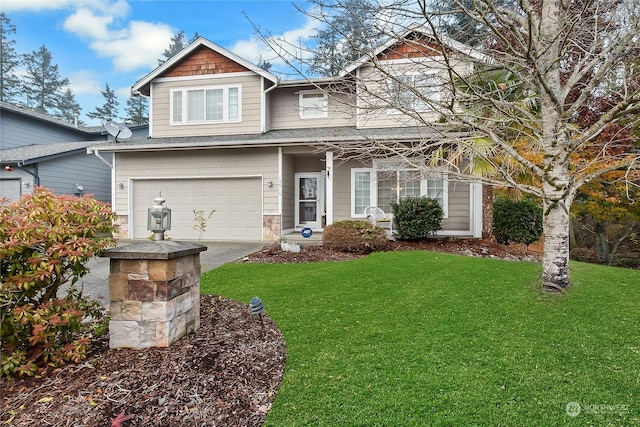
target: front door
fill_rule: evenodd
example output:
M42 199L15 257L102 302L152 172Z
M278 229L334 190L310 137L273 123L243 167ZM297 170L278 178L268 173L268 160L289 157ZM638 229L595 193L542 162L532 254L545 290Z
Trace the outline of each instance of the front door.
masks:
M296 198L295 202L296 228L300 228L309 227L313 229L317 229L321 227L320 197L321 197L320 173L300 173L295 175L296 185L295 183Z

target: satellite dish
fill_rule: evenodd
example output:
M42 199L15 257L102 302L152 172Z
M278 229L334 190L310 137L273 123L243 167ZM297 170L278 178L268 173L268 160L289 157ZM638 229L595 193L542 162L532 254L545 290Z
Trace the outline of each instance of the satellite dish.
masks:
M123 124L108 120L104 123L104 127L107 132L114 137L115 142L118 142L118 138L125 139L129 139L132 135L132 131Z

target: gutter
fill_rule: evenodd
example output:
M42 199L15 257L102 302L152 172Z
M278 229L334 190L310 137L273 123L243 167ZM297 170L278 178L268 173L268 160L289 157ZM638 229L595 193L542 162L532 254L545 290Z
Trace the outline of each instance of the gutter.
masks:
M25 172L34 177L34 186L39 186L40 184L40 178L38 172L38 163L33 163L33 168L36 172L33 172L28 169L24 167L24 161L18 161L16 165L19 169Z
M105 158L101 156L98 150L92 150L91 148L87 148L87 154L92 154L92 153L106 165L111 169L113 169L113 164L109 163Z

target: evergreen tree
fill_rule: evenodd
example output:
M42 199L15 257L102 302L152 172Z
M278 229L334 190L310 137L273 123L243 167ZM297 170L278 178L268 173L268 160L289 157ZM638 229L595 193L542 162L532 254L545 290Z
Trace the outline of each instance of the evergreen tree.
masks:
M325 16L333 11L334 15L324 19L326 23L326 27L313 36L317 43L313 59L309 68L309 73L321 76L334 76L347 64L359 58L365 53L379 44L382 34L375 24L378 8L378 3L371 0L331 0L322 4L320 14Z
M270 61L266 60L263 59L261 55L258 60L257 66L262 69L268 72L270 72L269 71L273 65Z
M460 42L473 46L479 46L490 34L487 24L491 24L491 17L486 13L487 22L482 22L471 17L470 11L477 11L483 7L482 3L477 3L473 0L438 0L431 3L433 12L441 15L445 17L440 24L441 31L448 36ZM493 2L498 6L507 8L515 6L516 0L497 0Z
M81 105L76 101L75 96L71 90L67 88L58 99L55 116L61 119L69 122L74 123L79 116L81 111ZM81 123L78 119L78 124L82 124Z
M38 112L46 114L54 114L58 105L58 99L63 93L63 89L70 84L67 78L61 79L58 69L58 65L53 65L51 52L43 45L40 49L24 56L24 63L26 67L26 72L22 82L23 86L22 89L28 106L35 109Z
M198 33L199 32L195 32L192 38L187 42L184 31L181 31L172 36L170 44L168 48L164 50L163 54L163 58L158 59L158 65L162 65L182 50L188 45L200 37Z
M20 81L15 74L15 69L20 63L20 57L16 52L14 46L16 42L9 37L16 32L16 28L6 16L3 11L0 15L0 101L10 102L18 96L20 92Z
M108 84L105 84L105 90L101 92L105 100L105 102L102 107L98 107L93 111L86 115L91 119L98 119L102 121L115 120L118 118L118 112L119 102L115 93L109 86Z
M148 115L148 98L141 96L136 96L134 97L129 97L127 100L125 121L129 122L135 125L147 124L149 120Z

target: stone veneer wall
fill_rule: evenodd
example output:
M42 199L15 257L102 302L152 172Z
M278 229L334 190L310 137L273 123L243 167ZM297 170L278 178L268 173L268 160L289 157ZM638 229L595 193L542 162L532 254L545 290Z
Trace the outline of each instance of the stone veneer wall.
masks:
M199 252L207 248L196 245L162 241L139 244L119 249L107 251L106 256L111 257L111 269L109 278L110 308L111 319L109 324L110 348L126 347L131 348L167 347L186 334L194 332L200 327L200 276L201 272ZM181 245L197 246L189 250L170 251ZM154 249L161 247L165 249L167 245L171 248L165 252L149 252L149 248ZM167 259L154 259L164 255Z
M265 241L278 242L281 238L281 215L263 215L263 240Z

